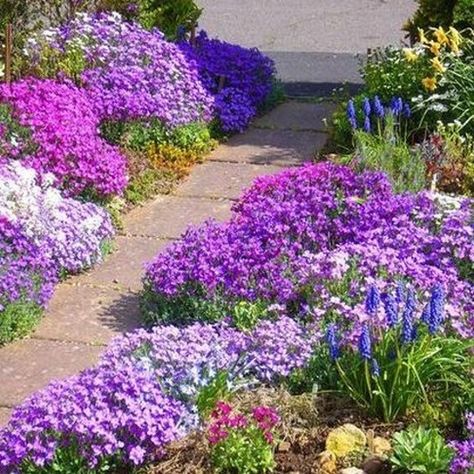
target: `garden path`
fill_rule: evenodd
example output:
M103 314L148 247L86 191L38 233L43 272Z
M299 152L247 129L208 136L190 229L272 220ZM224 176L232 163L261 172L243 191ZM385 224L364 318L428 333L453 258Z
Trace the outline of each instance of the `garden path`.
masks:
M124 231L116 238L116 250L103 264L88 272L68 279L59 286L39 327L31 337L0 348L0 425L7 421L12 408L33 392L55 379L71 375L93 364L106 344L114 337L139 326L140 320L138 300L144 264L175 239L191 224L197 224L209 218L221 220L228 218L233 201L257 176L277 172L284 167L297 165L310 160L326 141L322 118L328 117L333 107L330 103L316 103L291 101L281 105L268 114L256 120L246 133L233 137L214 151L205 163L194 168L187 180L171 195L161 196L130 212L125 218Z

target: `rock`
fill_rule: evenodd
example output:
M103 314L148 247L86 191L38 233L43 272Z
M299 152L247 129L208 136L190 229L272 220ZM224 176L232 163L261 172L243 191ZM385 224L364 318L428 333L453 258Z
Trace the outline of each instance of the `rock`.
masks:
M319 470L316 472L320 472L323 474L335 474L337 471L336 456L332 452L328 451L323 451L318 457L318 462L317 462Z
M278 447L278 451L281 452L287 452L290 450L291 446L291 445L289 442L283 441L279 443Z
M367 439L363 431L351 424L346 424L335 429L330 432L326 440L326 449L334 454L337 458L344 457L351 453L364 451L367 443Z
M364 471L358 468L354 467L348 467L350 468L345 468L340 471L340 474L364 474Z
M363 469L364 473L369 474L388 474L392 473L390 464L385 457L376 456L372 456L369 458L367 458L363 465Z
M372 452L373 454L378 455L384 456L389 453L392 449L392 447L390 441L384 438L380 437L376 437L373 439Z

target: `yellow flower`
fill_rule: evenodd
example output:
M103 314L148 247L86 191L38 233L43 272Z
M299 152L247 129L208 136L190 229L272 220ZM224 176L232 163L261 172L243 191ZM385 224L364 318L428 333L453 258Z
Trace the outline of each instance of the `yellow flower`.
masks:
M428 40L425 35L424 30L420 28L418 28L419 40L422 44L428 44Z
M458 30L453 27L450 27L449 31L450 39L450 44L451 50L456 54L460 53L459 52L459 47L461 44L463 40L462 36L459 32Z
M436 78L432 77L427 77L422 80L422 83L424 87L427 91L433 92L437 87L437 83Z
M446 67L442 64L438 57L436 57L431 60L431 61L433 68L438 72L442 74L443 73L446 71Z
M444 27L440 27L436 29L435 29L433 34L439 44L440 43L441 45L445 44L449 44L449 39L446 33L443 28Z
M430 41L430 51L436 56L438 56L440 54L440 50L441 46L440 43L432 41Z
M414 62L418 59L418 55L413 49L409 48L403 48L403 52L406 60L409 62Z

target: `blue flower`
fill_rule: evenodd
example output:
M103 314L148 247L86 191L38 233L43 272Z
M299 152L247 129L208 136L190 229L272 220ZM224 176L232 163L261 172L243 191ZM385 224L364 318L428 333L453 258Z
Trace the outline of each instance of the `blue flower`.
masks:
M396 292L396 303L399 305L405 303L406 297L406 288L404 283L400 281L397 283Z
M431 298L429 303L430 309L430 315L428 323L429 331L433 335L439 328L444 319L444 303L445 295L444 290L441 285L436 285L432 290L431 294Z
M355 129L357 128L357 124L356 113L354 104L353 100L349 100L347 106L347 116L352 128Z
M394 97L391 99L391 103L390 105L392 113L397 116L401 114L403 109L403 100L399 97Z
M375 115L379 118L383 118L385 114L385 110L383 105L379 97L380 96L375 96L374 100L373 101L373 108Z
M337 326L334 324L330 324L327 329L326 336L326 340L328 344L329 348L329 353L332 360L337 360L340 356L340 351L338 338L337 333Z
M380 367L376 359L374 357L371 362L371 370L372 374L376 377L380 376Z
M390 328L394 327L398 322L398 315L396 299L392 296L388 294L383 294L382 299L384 307L386 319Z
M364 120L364 127L363 127L365 132L370 133L371 131L371 124L370 119L367 115Z
M369 117L372 111L370 101L368 98L365 98L363 102L363 106L362 108L365 116L368 117Z
M378 289L375 285L371 285L368 289L365 304L366 309L367 313L372 315L376 313L380 302L380 294Z
M403 107L402 112L403 117L408 118L410 118L412 114L411 111L410 105L408 103L404 103Z
M361 333L359 337L358 349L360 354L364 359L369 360L372 358L372 345L369 327L366 323L362 329Z
M405 343L412 342L416 336L416 333L414 327L414 314L416 307L416 295L414 289L410 288L407 293L405 308L402 315L402 342Z

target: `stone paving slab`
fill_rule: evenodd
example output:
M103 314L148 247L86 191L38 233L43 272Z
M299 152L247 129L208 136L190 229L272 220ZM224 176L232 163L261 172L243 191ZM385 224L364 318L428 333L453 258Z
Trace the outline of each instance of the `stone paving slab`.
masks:
M169 240L162 240L140 237L129 237L119 236L116 240L116 251L106 259L106 261L93 270L69 280L69 283L82 285L105 286L117 289L128 289L132 291L137 291L142 288L142 284L141 280L144 273L144 265L148 262L159 252L171 243Z
M183 196L197 196L211 198L224 198L235 199L239 197L244 189L251 185L255 178L259 176L273 174L281 171L281 167L266 165L268 166L237 163L215 162L208 162L194 169L189 177L178 189L177 194Z
M46 386L51 380L63 378L77 373L96 362L103 347L82 344L40 340L32 338L10 344L0 349L0 407L11 407L21 402L33 392Z
M10 408L6 408L0 407L0 427L5 426L8 421L10 417L11 413L12 410Z
M311 160L315 156L317 149L321 149L327 139L326 134L310 131L302 131L263 129L252 128L244 134L234 136L215 150L209 157L209 161L217 161L266 165L285 166L295 166Z
M220 221L224 221L230 217L231 201L224 199L219 200L209 199L168 196L162 196L149 203L145 206L135 209L124 218L124 232L129 235L135 235L168 238L178 238L186 229L190 224L198 224L208 219L213 218Z
M85 286L77 286L64 284L58 287L45 315L34 334L35 338L51 339L104 345L114 337L139 327L141 323L138 294L129 292L123 292L108 288L100 288Z
M280 105L267 114L257 119L253 124L254 127L263 128L298 130L308 130L326 132L327 130L324 122L324 118L329 120L336 108L335 104L331 102L325 102L317 103L290 101Z

